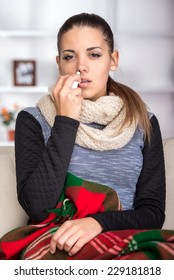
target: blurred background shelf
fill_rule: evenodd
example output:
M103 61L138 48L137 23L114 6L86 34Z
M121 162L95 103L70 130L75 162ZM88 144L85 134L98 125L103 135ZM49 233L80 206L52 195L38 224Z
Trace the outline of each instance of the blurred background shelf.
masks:
M13 147L14 146L14 142L12 141L0 141L0 146L3 147L9 147L7 146Z
M38 93L47 93L48 91L48 87L46 86L0 86L0 93L17 93L15 94L22 93L32 93L30 94L35 93L33 94Z
M57 35L53 32L51 32L44 30L0 30L0 38L4 39L8 38L6 39L22 38L20 39L27 38L52 38L56 36Z

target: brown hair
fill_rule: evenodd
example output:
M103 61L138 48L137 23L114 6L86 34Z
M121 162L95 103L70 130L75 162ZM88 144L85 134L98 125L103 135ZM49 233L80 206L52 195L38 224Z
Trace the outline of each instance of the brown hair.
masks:
M107 91L112 92L116 95L120 97L124 102L126 110L126 117L124 123L132 124L133 120L138 120L140 124L144 130L144 137L150 143L151 126L146 106L145 104L138 94L130 88L126 86L115 81L109 76L107 84ZM111 54L114 50L114 40L113 33L108 23L101 17L95 14L82 13L73 16L67 19L59 30L57 37L57 46L59 54L61 47L61 39L64 33L68 32L70 30L75 26L79 27L84 26L91 27L99 30L103 33L105 40L107 43Z

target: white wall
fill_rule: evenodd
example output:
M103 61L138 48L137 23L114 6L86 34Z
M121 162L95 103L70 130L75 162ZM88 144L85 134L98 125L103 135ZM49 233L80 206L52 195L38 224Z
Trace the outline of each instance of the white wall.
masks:
M82 12L94 12L104 17L111 26L115 34L116 46L119 50L120 54L120 62L119 67L114 76L118 81L125 83L137 90L149 107L157 116L160 122L163 138L174 136L174 128L173 124L174 116L174 32L173 28L174 24L174 0L168 0L90 0L86 1L78 0L69 1L47 0L14 0L12 5L12 0L0 0L0 30L44 30L53 34L53 36L48 38L31 39L25 38L0 38L0 85L8 86L13 84L12 67L12 60L17 59L35 59L37 63L37 85L47 86L55 81L57 77L57 67L55 61L55 57L57 53L56 44L56 39L57 31L66 18L74 14ZM10 104L16 102L29 105L33 105L39 97L38 94L29 96L24 95L4 94L0 93L0 107L3 102Z

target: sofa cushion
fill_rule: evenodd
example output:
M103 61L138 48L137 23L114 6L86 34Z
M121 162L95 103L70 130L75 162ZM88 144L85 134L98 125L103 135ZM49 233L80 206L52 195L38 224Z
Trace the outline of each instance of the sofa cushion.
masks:
M17 200L16 185L15 169L14 154L12 153L10 154L0 154L0 237L8 231L12 229L20 226L26 224L28 218L26 214L19 204Z

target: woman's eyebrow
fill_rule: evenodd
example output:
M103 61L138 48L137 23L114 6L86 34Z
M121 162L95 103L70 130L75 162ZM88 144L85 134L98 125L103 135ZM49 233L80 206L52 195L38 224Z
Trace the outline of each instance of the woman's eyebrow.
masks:
M87 48L87 51L90 51L96 49L101 49L102 51L102 48L98 46L93 46L95 47L91 47ZM67 49L63 50L63 54L65 52L70 52L75 53L75 51L71 49Z
M71 49L67 49L63 50L63 54L65 52L71 52L75 53L75 51Z
M102 50L102 48L97 46L95 46L93 47L87 48L87 51L90 51L95 49L98 48Z

